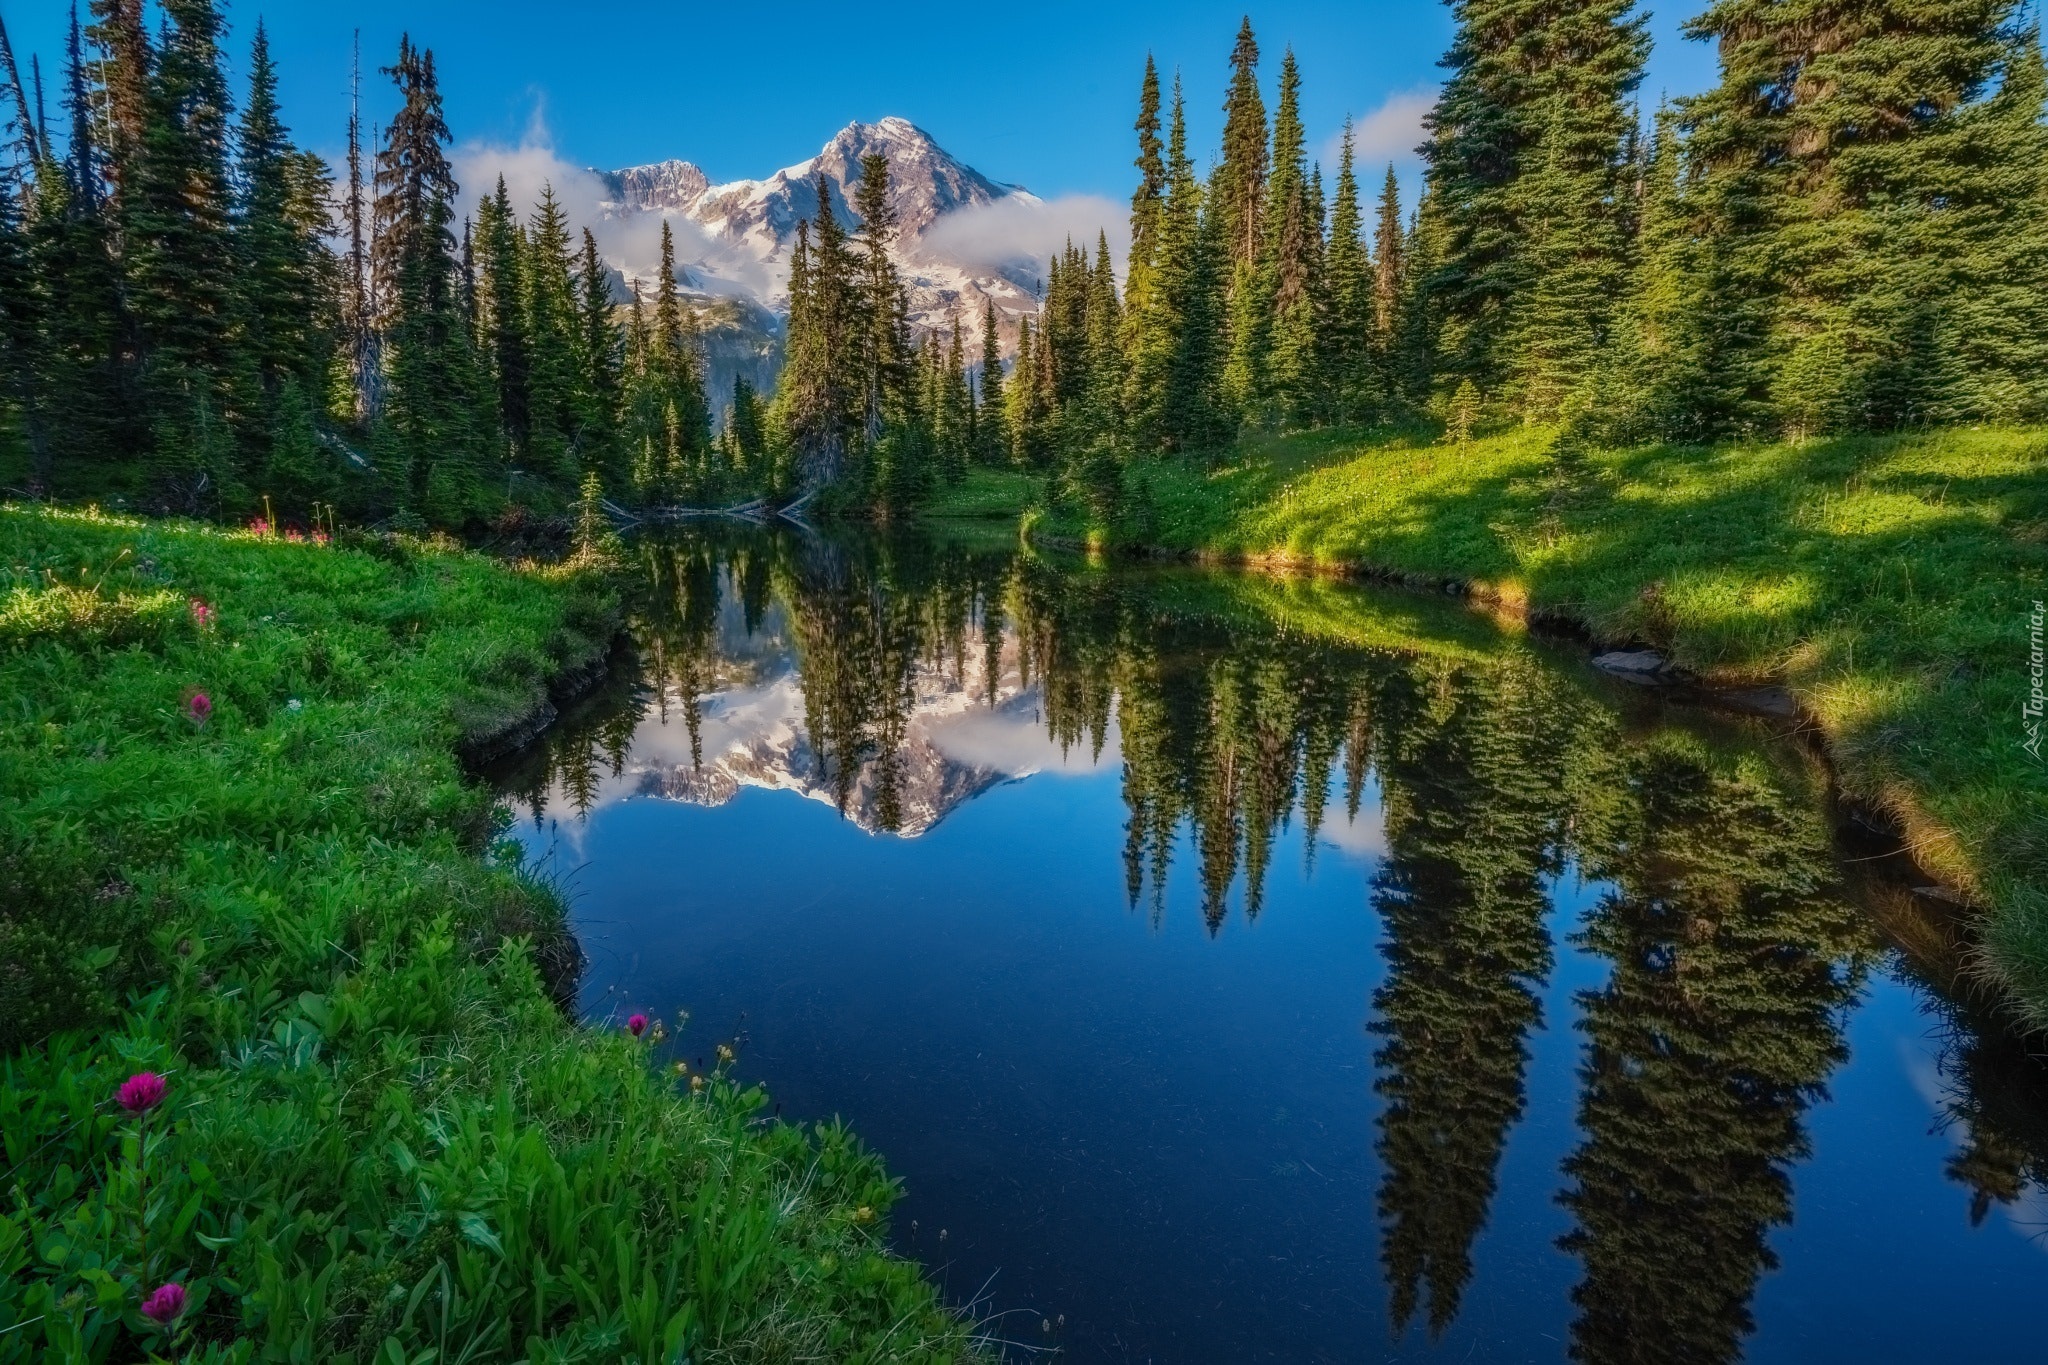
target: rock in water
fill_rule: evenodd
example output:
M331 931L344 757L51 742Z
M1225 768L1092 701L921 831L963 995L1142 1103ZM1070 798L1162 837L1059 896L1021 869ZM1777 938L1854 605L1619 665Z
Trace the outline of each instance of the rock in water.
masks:
M1594 666L1626 681L1648 684L1667 680L1671 671L1668 661L1658 652L1650 650L1611 651L1595 657L1592 661Z

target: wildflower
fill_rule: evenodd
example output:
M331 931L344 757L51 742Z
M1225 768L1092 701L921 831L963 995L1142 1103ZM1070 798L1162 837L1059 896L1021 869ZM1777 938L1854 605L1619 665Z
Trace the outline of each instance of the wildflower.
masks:
M259 536L268 536L271 531L270 522L260 517L252 520L249 526L250 531Z
M734 1051L726 1044L722 1043L717 1046L716 1051L721 1063L731 1063L735 1057Z
M144 1316L161 1325L168 1325L183 1313L188 1294L182 1285L172 1282L160 1286L143 1301L140 1311Z
M210 628L216 614L214 608L202 599L196 596L189 599L189 610L196 625L202 629Z
M287 700L286 707L287 711L292 712L297 712L302 709L302 700L295 698Z
M208 694L203 691L195 691L187 700L185 710L187 719L196 727L203 727L210 717L213 705Z
M116 1098L122 1107L133 1114L145 1114L164 1100L167 1088L164 1078L157 1073L145 1071L132 1076L119 1087Z
M312 534L311 538L314 543L318 545L325 545L329 543L330 537L326 531L315 530Z
M854 1218L856 1222L864 1224L872 1222L876 1216L871 1206L863 1205L857 1208L854 1214Z
M303 540L301 532L295 527L291 527L286 530L285 537L288 542L297 543Z
M679 1077L683 1077L688 1075L688 1066L686 1062L679 1060L673 1064L674 1073Z
M705 1085L705 1079L701 1074L691 1076L690 1081L690 1087L693 1091L701 1091Z
M635 1013L626 1021L626 1027L630 1034L636 1038L640 1037L646 1029L648 1024L648 1019L646 1015L641 1013Z

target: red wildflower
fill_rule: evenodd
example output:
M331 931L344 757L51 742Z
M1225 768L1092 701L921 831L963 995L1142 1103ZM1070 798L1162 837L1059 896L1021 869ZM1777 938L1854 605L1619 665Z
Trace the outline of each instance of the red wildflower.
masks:
M648 1025L648 1019L646 1015L641 1013L635 1013L627 1021L626 1026L629 1032L636 1038L642 1035Z
M179 1283L171 1282L160 1286L143 1301L140 1310L144 1316L161 1325L167 1325L180 1316L186 1307L187 1291Z
M154 1108L165 1099L167 1087L164 1078L157 1073L145 1071L132 1076L119 1087L116 1098L123 1108L134 1114L143 1114Z

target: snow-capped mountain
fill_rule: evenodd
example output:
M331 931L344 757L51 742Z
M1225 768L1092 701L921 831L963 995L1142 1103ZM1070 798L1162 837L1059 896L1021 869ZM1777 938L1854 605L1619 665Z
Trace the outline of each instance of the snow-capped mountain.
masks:
M929 135L903 118L889 117L872 124L855 122L840 130L816 155L763 178L715 185L693 162L673 160L597 174L608 192L600 212L621 220L652 213L688 221L698 232L678 234L679 273L685 286L706 295L741 295L777 312L787 310L789 258L798 222L817 214L817 180L822 175L834 214L850 231L859 225L848 204L860 179L861 157L876 151L887 157L900 237L895 255L909 290L915 331L947 331L957 318L971 345L977 344L984 300L993 300L999 318L1034 312L1043 264L1032 251L1006 245L988 233L950 234L943 230L949 216L1005 202L1023 209L1041 202L1022 187L997 183L947 153ZM644 280L658 268L653 261L612 261L625 278Z

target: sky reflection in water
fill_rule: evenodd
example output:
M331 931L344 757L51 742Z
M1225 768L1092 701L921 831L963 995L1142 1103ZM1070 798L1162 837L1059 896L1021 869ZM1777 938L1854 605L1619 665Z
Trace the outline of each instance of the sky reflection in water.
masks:
M2010 1361L2039 1352L2048 1106L2030 1062L1953 1020L1873 929L1873 898L1897 897L1836 858L1815 777L1787 747L1616 694L1575 664L1399 596L1190 573L1089 572L927 542L759 538L642 543L641 682L585 710L503 780L522 814L514 835L569 876L589 963L580 1000L587 1015L690 1009L678 1056L743 1037L741 1068L795 1118L846 1117L908 1184L893 1233L1011 1340L1085 1360Z

